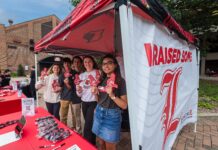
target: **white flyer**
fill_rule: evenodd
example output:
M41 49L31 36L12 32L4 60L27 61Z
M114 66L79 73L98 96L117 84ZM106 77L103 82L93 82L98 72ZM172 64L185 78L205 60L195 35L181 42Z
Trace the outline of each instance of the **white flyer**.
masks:
M18 90L18 86L16 81L12 82L11 81L12 90L14 90L14 91Z
M27 116L34 116L35 114L35 109L34 98L22 98L22 115Z
M73 145L67 149L65 150L82 150L78 147L79 146L75 144Z
M0 135L0 148L5 145L9 144L16 141L20 139L20 137L16 137L15 131L13 131Z

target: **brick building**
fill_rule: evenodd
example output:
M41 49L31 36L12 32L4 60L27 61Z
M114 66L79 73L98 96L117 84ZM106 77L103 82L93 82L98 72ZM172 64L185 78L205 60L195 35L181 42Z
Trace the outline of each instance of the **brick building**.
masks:
M30 66L34 65L34 52L30 50L30 46L35 42L35 43L39 40L56 26L59 24L60 21L61 20L54 15L50 15L52 16L48 16L28 21L21 23L8 26L7 27L2 24L0 24L0 69L2 70L7 69L7 68L12 70L12 72L16 71L19 64L23 65L26 69L30 70ZM46 54L40 53L38 56L38 61L42 60L49 56Z

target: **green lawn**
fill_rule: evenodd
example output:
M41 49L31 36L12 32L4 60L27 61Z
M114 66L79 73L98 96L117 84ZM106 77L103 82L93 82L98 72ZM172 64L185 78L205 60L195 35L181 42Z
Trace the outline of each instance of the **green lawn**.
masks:
M209 109L214 109L212 108L217 107L218 101L218 81L212 81L200 80L199 89L199 107L203 107Z

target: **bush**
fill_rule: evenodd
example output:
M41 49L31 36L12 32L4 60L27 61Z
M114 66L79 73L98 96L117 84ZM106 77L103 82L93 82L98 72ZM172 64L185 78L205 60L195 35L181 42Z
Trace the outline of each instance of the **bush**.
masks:
M11 75L11 77L17 77L17 72L12 72Z
M17 72L17 76L25 76L24 69L24 68L20 63L18 66Z
M209 109L212 109L216 107L215 105L210 103L210 102L199 101L198 103L198 107Z
M218 83L214 82L215 81L210 81L200 80L199 93L199 97L207 97L207 99L214 101L218 101L218 91L217 93L218 89Z

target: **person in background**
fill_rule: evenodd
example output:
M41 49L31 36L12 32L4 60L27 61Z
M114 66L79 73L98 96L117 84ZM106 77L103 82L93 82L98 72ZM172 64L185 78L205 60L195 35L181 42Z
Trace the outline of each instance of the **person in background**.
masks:
M93 133L95 133L97 137L97 140L99 144L99 149L114 150L116 149L116 145L119 141L120 139L121 121L122 120L121 115L121 109L126 109L127 107L127 97L125 80L121 77L119 64L118 63L116 59L111 55L105 55L107 56L103 57L102 64L102 79L99 85L99 87L104 87L104 90L100 90L96 87L98 86L93 86L92 89L93 94L95 94L98 100L98 104L95 111L94 120L92 129ZM109 80L113 74L114 77L114 82L113 80L115 86L111 85L107 85ZM110 83L112 82L111 80Z
M93 134L91 130L92 128L93 122L93 118L94 110L97 104L95 95L91 93L91 84L89 76L91 76L96 79L98 74L99 70L97 70L97 65L93 57L89 56L85 56L83 59L83 64L86 71L83 73L79 75L79 78L80 82L76 87L77 91L77 95L81 97L82 103L82 110L85 122L84 129L83 134L84 132L84 138L94 145L95 145L96 141L96 137L95 134Z
M73 123L72 129L73 129L80 134L82 134L81 117L81 98L77 96L76 91L76 86L74 82L73 83L73 89L72 87L73 92L72 107L71 106L72 116L72 125ZM82 69L82 60L79 56L75 56L72 60L71 69L72 67L72 77L73 81L75 79L75 75L79 75L81 73Z
M35 86L36 82L35 75L35 66L33 66L31 67L30 80L30 89L31 95L34 99L35 101L36 99L36 91Z
M1 85L2 87L10 85L11 75L11 71L8 69L7 68L4 72L4 74L2 76L2 80Z
M0 69L0 87L2 87L3 74L2 73Z
M69 108L70 106L72 111L72 102L74 98L75 93L73 87L74 89L73 78L72 80L73 74L71 67L71 60L68 58L63 58L63 71L59 77L59 84L61 89L60 98L61 99L60 104L61 104L60 111L60 121L66 125L67 125L67 120Z
M35 87L36 89L40 89L40 88L44 87L44 93L43 98L44 96L44 101L45 101L48 112L54 116L59 120L60 120L60 114L59 116L60 106L60 88L58 84L58 80L61 70L61 69L58 63L54 63L51 68L51 72L48 76L44 76L40 78L40 80L36 83Z

